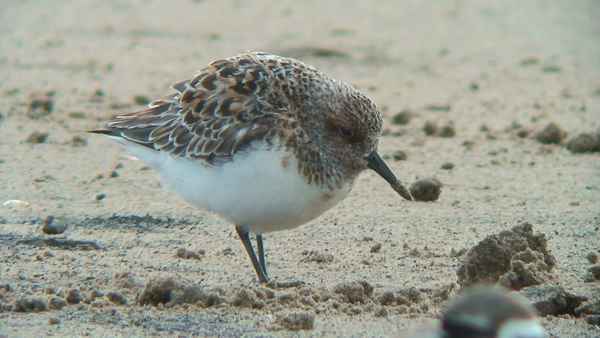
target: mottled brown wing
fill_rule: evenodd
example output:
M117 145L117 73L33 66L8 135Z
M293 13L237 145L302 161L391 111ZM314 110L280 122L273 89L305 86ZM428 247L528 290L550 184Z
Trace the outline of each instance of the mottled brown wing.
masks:
M151 102L146 110L116 117L105 125L111 134L120 136L130 141L178 156L204 160L211 164L216 158L227 158L258 140L270 142L274 125L285 115L290 115L291 106L273 85L269 73L250 53L213 62L190 81L183 81L172 86L178 92L168 97Z

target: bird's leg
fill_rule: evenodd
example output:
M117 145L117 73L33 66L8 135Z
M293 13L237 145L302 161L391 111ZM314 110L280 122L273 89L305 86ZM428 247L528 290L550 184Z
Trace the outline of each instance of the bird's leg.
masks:
M260 282L269 283L269 278L264 268L263 270L264 262L264 252L262 249L262 239L260 236L259 253L262 252L261 257L260 263L254 251L250 238L248 229L247 231L243 226L236 225L236 228L238 235L242 241L249 255L257 274L259 278ZM260 235L257 236L257 242L259 237Z
M264 252L263 239L262 234L258 234L256 235L257 243L258 256L260 264L264 272L268 275L265 258Z
M264 248L262 234L257 234L257 246L259 255L258 259L255 253L250 238L249 233L243 226L236 226L236 229L240 238L244 244L249 256L258 275L260 282L266 283L268 287L277 288L283 288L296 287L304 284L304 282L300 281L283 282L271 281L270 280L267 274L265 257L264 256Z

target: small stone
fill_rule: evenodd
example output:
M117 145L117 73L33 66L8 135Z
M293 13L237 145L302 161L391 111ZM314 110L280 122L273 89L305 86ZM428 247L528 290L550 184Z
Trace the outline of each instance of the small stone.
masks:
M454 163L448 162L445 163L441 165L441 169L446 170L452 170L454 167Z
M394 160L396 161L407 160L407 154L406 152L401 150L396 150L398 151L394 151L394 152L392 155Z
M564 139L567 133L557 124L553 122L552 121L541 130L537 131L534 135L534 138L539 142L543 144L560 144Z
M44 116L46 116L52 113L54 106L54 100L50 97L38 97L40 98L35 98L30 101L29 106L29 111L27 112L27 116L32 119L38 119Z
M426 122L423 128L424 133L429 136L435 135L438 131L438 126L436 122L431 120Z
M83 298L79 290L75 289L73 289L69 291L66 297L66 302L70 304L77 304L83 301Z
M15 303L14 312L38 312L47 311L49 307L47 302L44 298L38 297L26 297L19 300Z
M599 257L598 253L594 252L591 252L586 255L587 260L592 264L596 264L598 262L599 258Z
M441 192L442 183L435 178L428 178L414 182L410 187L410 191L415 200L420 201L433 201L437 200Z
M64 233L67 227L67 220L65 216L57 218L49 214L45 219L42 229L44 233L52 235Z
M190 250L186 248L176 248L174 252L174 256L175 258L192 259L201 259L201 256L197 252Z
M531 131L525 128L521 128L523 129L519 129L516 134L518 138L524 138L528 137L531 132Z
M290 303L297 299L298 297L298 295L296 293L292 292L286 292L288 293L279 294L277 298L280 303Z
M342 294L346 299L349 303L365 302L365 287L358 282L345 282L339 284L334 287L333 292L335 293Z
M405 110L395 115L392 120L392 123L398 125L405 125L409 124L414 114L409 110Z
M93 195L91 199L94 202L100 201L107 197L108 196L104 193L98 193L94 195Z
M373 286L369 284L366 280L357 280L357 284L358 283L363 286L364 292L364 294L368 297L369 297L373 294L374 288Z
M66 306L67 304L66 300L62 298L53 296L53 297L50 298L49 307L52 309L59 310Z
M51 325L57 325L61 323L61 319L60 319L56 317L51 317L48 319L48 323Z
M80 147L87 146L87 139L82 137L78 135L75 135L71 140L71 145L74 147Z
M596 280L600 280L600 265L595 265L588 268L588 274L590 274L590 276Z
M396 303L396 298L393 292L391 291L386 291L380 295L377 300L382 305L391 305L395 303Z
M534 57L530 57L530 58L523 59L520 63L523 66L536 65L540 62L539 61L538 59Z
M45 132L34 131L34 132L29 135L24 142L28 143L37 144L46 143L49 137L49 133Z
M419 302L421 299L422 298L421 293L417 288L413 286L408 289L403 291L403 293L412 303Z
M348 314L355 315L357 315L363 312L363 309L360 307L356 306L354 307L353 307L348 310Z
M248 290L243 289L239 290L234 299L232 302L233 305L239 307L249 308L253 308L256 302L255 295L251 292Z
M458 251L453 248L452 248L450 252L449 257L454 258L462 256L467 253L467 249L466 248L462 248L459 250Z
M134 103L137 105L146 105L152 101L146 96L144 95L135 95L133 98Z
M573 153L584 153L591 152L600 151L600 139L593 133L580 132L575 134L569 138L566 142L566 148Z
M9 303L7 303L0 301L0 313L7 312L12 312L14 309L14 305Z
M315 315L314 312L304 312L297 311L281 314L277 314L276 323L289 330L312 330L314 326Z
M112 291L107 293L106 296L111 302L116 304L119 305L125 305L125 306L129 305L129 303L127 299L120 293L116 291Z
M117 170L113 170L110 175L109 177L113 178L117 178L121 176L120 175L118 171Z
M448 124L443 126L440 131L439 133L439 137L448 138L454 137L456 134L455 128L453 124L451 123Z
M378 242L378 243L373 244L370 250L371 253L376 253L380 251L382 247L382 244Z
M85 113L83 112L71 112L67 115L71 118L78 119L85 119L86 117Z

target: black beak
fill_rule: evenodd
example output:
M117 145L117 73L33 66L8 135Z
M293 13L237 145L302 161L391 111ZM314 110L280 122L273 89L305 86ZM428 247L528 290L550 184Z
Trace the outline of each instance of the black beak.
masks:
M393 173L379 155L375 149L364 159L366 159L368 167L373 170L386 180L395 191L401 196L405 199L411 201L413 200L412 196L408 188L404 184L404 183L397 179Z
M393 173L375 150L369 154L366 158L368 165L368 167L378 173L382 177L389 183L391 184L397 181L397 179Z

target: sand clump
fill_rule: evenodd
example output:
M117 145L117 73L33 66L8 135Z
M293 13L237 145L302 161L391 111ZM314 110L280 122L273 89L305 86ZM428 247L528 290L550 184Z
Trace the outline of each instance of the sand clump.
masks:
M510 229L495 235L491 235L487 237L471 249L463 259L457 271L458 283L464 287L481 283L494 283L499 282L506 287L517 290L527 286L545 283L552 279L550 273L556 264L556 259L548 250L547 240L544 234L534 234L532 223L524 222Z

